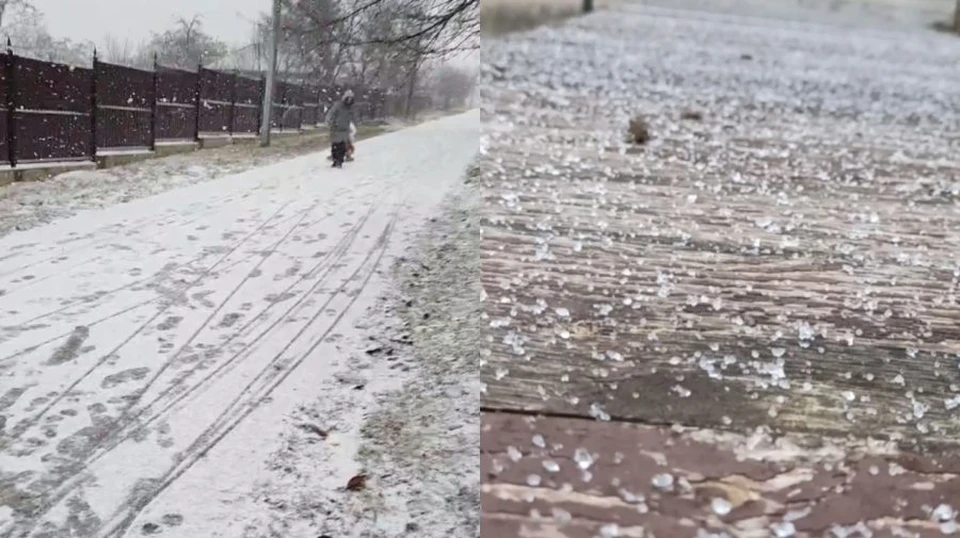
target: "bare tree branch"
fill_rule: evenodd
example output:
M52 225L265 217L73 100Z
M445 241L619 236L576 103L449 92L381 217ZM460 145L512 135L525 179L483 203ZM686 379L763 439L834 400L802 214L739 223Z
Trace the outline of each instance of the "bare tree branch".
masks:
M311 2L304 0L286 0L292 9L310 19L316 26L315 31L324 31L334 26L348 24L364 17L391 16L395 24L376 35L358 36L351 32L348 38L339 40L340 45L351 47L370 45L392 45L410 48L414 43L424 55L441 56L454 52L479 48L479 0L435 0L431 2L423 0L367 0L355 8L333 18L323 18L313 10L309 9Z

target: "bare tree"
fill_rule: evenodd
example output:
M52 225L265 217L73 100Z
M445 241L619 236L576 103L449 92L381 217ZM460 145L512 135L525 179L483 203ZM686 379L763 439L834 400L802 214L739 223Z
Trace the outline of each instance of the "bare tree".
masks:
M478 0L284 0L279 60L281 76L330 84L376 88L389 92L406 112L411 115L431 99L430 72L437 59L460 50L476 48L480 42L470 36L478 37ZM254 54L255 64L262 65L266 48L262 44L270 41L270 29L266 18L258 21L255 40L249 48Z
M435 73L432 81L438 104L441 108L448 110L457 107L465 106L473 94L476 84L476 75L465 70L451 65L443 65Z
M13 44L14 51L19 55L30 57L46 61L81 66L89 65L91 60L93 47L92 43L80 43L65 39L55 39L47 30L43 14L25 2L11 2L5 6L3 33Z
M409 105L424 66L432 59L479 46L479 0L293 0L285 0L291 23L287 27L288 39L299 39L304 54L323 58L322 62L312 61L315 66L322 65L325 76L343 68L354 82L368 83L378 79L381 87L405 88ZM388 65L401 67L402 75L398 81L396 70L387 69Z
M287 2L283 27L283 55L297 57L299 66L302 70L310 72L311 77L332 80L340 77L347 50L340 44L354 28L350 25L332 23L339 18L342 9L341 0L300 0L296 2Z
M350 3L351 7L332 20L323 20L319 13L309 9L310 0L285 0L292 9L300 8L302 14L322 26L347 25L358 19L375 18L390 14L396 24L375 35L355 36L342 44L349 45L387 44L418 48L420 53L427 55L444 55L469 49L479 48L479 10L480 0L360 0Z
M125 38L121 40L109 34L104 40L101 51L101 58L105 61L110 63L143 69L148 69L152 68L152 54L146 47L141 44L133 44L130 40Z
M10 9L19 7L19 8L32 10L35 8L26 0L0 0L0 26L1 28L6 21L5 16Z
M175 67L183 69L195 69L199 64L210 65L224 57L228 51L226 45L217 39L205 33L202 28L202 21L198 15L190 19L178 18L173 28L160 34L155 34L149 43L147 49L157 54L160 63L166 66Z

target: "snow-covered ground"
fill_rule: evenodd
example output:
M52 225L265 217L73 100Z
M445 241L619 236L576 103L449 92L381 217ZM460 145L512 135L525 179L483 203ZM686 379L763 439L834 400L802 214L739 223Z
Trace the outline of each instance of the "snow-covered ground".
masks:
M325 131L320 130L290 137L276 137L269 148L261 148L253 144L240 144L173 155L100 170L79 170L62 173L43 181L22 182L0 187L0 237L17 229L21 231L72 215L78 211L100 208L243 172L328 148ZM391 132L411 126L410 120L392 119L384 124L362 126L359 133L361 139L384 132ZM440 117L441 113L431 112L422 115L418 120L427 121Z
M372 461L362 470L357 459L364 419L390 413L378 404L393 391L415 382L424 371L408 350L384 356L369 343L372 336L408 345L410 328L393 312L391 265L418 243L425 219L437 216L444 200L460 183L478 148L479 115L475 110L359 143L358 160L339 172L331 170L321 152L77 215L0 238L0 536L75 537L156 534L197 537L353 535L365 531L362 525L324 530L325 519L337 521L348 506L357 520L376 528L365 507L370 495L344 490L349 479L363 470L372 485L390 482ZM449 396L470 403L477 395L452 387ZM284 517L296 515L304 520L294 525Z

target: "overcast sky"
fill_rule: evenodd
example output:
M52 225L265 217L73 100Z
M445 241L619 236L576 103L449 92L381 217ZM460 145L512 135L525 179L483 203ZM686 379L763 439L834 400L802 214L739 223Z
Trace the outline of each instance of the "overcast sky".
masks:
M148 40L151 32L159 32L168 28L179 15L188 18L200 14L206 31L231 44L247 44L252 34L252 22L260 12L270 11L270 0L32 0L33 4L44 13L49 31L54 36L78 40L88 40L102 45L104 36L111 34L121 39L128 38L133 43Z

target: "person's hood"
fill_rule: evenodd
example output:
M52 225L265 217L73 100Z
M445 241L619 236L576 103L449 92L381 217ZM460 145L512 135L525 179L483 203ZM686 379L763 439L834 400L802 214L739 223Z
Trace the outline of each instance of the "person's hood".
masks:
M354 100L354 95L353 91L348 89L344 93L341 100L345 103L345 104L351 102L349 101Z

